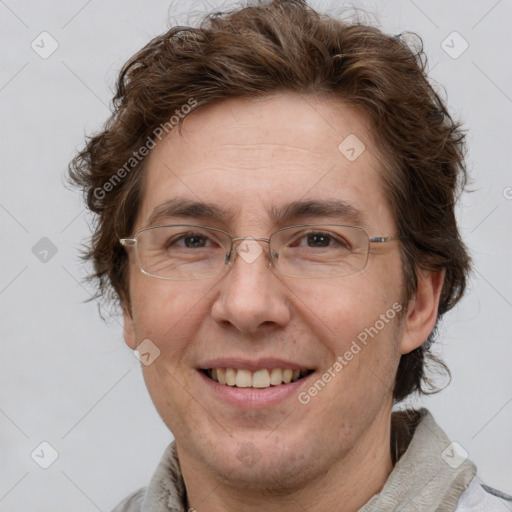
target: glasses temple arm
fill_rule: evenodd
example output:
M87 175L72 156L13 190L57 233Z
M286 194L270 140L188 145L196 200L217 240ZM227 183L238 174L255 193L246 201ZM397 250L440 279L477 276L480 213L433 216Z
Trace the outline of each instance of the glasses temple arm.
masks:
M131 246L136 244L136 239L134 238L122 238L118 240L120 242L122 246Z

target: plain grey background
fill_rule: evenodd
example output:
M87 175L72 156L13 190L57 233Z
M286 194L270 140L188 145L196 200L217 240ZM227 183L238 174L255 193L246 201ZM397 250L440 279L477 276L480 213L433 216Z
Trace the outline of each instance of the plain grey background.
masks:
M81 280L88 271L78 259L79 245L89 236L91 220L77 193L64 188L65 168L86 135L95 132L107 118L114 82L122 64L151 38L169 28L169 1L78 0L29 2L0 0L0 36L1 46L0 93L2 185L0 189L1 256L0 277L1 346L0 359L0 511L108 511L130 492L146 484L171 436L156 413L146 391L137 359L123 342L120 318L102 322L95 302L84 303L93 290ZM372 11L383 30L394 35L411 29L422 36L429 59L432 80L444 86L451 113L464 121L469 133L468 165L472 174L474 193L464 195L458 212L463 235L474 257L475 269L465 300L442 322L440 351L453 373L453 383L438 396L423 400L452 440L457 441L477 465L482 481L512 494L512 335L512 285L510 265L512 253L512 141L511 137L512 95L512 0L451 1L441 0L388 0L350 3ZM171 15L182 23L190 21L180 13L209 11L220 3L218 1L176 2ZM324 11L341 2L317 2L310 3ZM46 470L39 466L52 462L53 448L59 456Z

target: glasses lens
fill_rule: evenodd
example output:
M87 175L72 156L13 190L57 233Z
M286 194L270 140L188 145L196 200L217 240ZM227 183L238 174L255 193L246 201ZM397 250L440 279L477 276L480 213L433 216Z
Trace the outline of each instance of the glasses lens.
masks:
M367 263L369 248L369 237L362 228L336 225L316 225L314 226L293 226L277 231L271 238L271 244L274 255L274 263L280 272L288 276L306 278L323 278L344 276L356 273L364 269Z
M217 229L190 225L174 225L148 228L140 231L136 236L137 244L137 255L140 268L147 274L156 277L175 280L183 280L196 279L215 276L222 272L224 268L224 258L230 247L230 237L225 233Z

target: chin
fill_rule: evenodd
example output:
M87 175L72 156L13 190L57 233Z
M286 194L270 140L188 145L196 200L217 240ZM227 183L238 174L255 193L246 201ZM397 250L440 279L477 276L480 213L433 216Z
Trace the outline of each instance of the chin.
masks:
M196 449L195 458L200 461L227 486L247 490L251 489L260 495L266 493L274 495L287 494L290 490L298 488L327 472L331 463L331 458L336 459L331 450L323 456L310 442L315 439L302 433L292 435L288 432L267 430L258 432L226 434L220 440L218 436L205 443L204 437L199 444L197 439L187 441ZM304 440L309 439L309 446ZM178 449L180 444L177 439Z

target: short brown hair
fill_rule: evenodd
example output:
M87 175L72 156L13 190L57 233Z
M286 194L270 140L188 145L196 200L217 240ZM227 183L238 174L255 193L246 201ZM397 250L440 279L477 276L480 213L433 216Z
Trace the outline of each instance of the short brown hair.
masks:
M455 305L464 292L470 261L456 224L454 202L467 181L465 165L465 136L459 123L454 121L426 76L426 59L419 36L415 36L416 49L401 36L388 36L377 28L357 21L348 22L316 12L302 0L273 0L243 7L230 12L209 14L196 28L177 26L152 40L126 63L119 76L112 114L102 131L89 139L85 147L70 163L71 181L83 189L89 209L98 216L90 247L85 256L94 263L94 277L98 285L98 295L119 301L125 307L129 307L127 254L118 241L119 236L131 234L140 204L145 159L132 160L170 118L192 99L198 107L226 98L269 96L283 91L337 97L370 119L375 139L389 163L382 181L401 236L408 237L401 243L406 298L411 297L417 287L418 269L446 270L438 314L438 318ZM434 331L422 346L400 359L393 398L398 402L414 391L426 392L431 384L424 371L429 358L448 368L430 353ZM185 117L176 115L178 130Z

